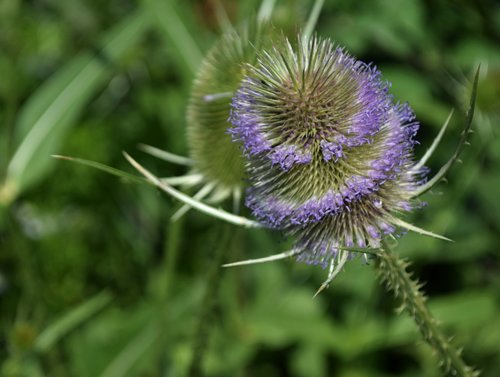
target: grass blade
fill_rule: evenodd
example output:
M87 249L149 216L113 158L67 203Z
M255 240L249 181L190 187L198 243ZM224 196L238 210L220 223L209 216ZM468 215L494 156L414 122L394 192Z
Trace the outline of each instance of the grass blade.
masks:
M118 377L128 375L128 373L136 364L147 351L160 337L161 333L155 323L152 323L141 330L122 350L106 368L101 375L101 377Z
M71 310L53 323L43 331L39 335L35 342L35 350L42 353L49 351L51 347L67 334L92 317L108 305L111 301L113 297L108 291L103 291L76 308Z
M135 45L146 28L148 19L144 12L137 12L114 28L105 36L101 55L87 52L80 55L59 71L35 92L23 108L17 122L14 138L17 148L7 168L6 186L13 191L10 200L14 199L16 195L35 183L44 176L51 164L50 154L56 152L68 128L73 124L81 111L88 102L113 74L110 65L105 64L104 56L111 61L116 61L130 48Z
M152 0L148 0L144 2L147 9L155 20L158 30L161 31L168 44L173 46L175 50L175 54L178 58L179 68L182 73L190 79L195 75L202 60L203 55L197 44L186 26L186 22L180 17L178 12L172 5L172 1Z

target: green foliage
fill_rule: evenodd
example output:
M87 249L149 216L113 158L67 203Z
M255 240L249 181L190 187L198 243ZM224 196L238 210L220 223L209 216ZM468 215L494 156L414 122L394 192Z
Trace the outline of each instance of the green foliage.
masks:
M75 123L75 119L99 88L106 77L110 67L117 58L134 45L144 29L145 17L142 13L138 12L130 18L126 19L105 37L102 50L93 54L89 53L81 53L70 61L67 66L62 68L34 93L29 98L20 110L12 135L12 145L15 151L8 165L4 183L2 201L7 203L28 187L36 182L45 174L50 163L49 158L50 153L56 150L67 132L67 128Z
M256 2L204 1L53 1L3 1L0 9L0 376L183 376L190 370L199 319L208 321L208 336L200 371L208 376L276 376L313 377L440 376L434 354L422 343L412 319L394 314L395 302L378 286L373 266L354 258L326 292L311 299L326 274L321 268L286 262L218 270L220 280L209 315L202 309L213 260L217 258L221 236L220 223L194 210L176 224L169 221L179 205L150 187L82 166L50 158L50 154L62 154L95 161L134 173L122 156L124 149L161 177L184 175L185 169L152 158L136 150L137 143L145 143L183 155L187 155L185 114L195 69L220 33L219 23L226 19L236 24L260 12ZM481 63L475 116L468 146L444 182L425 195L428 206L407 221L451 238L454 244L409 233L400 239L396 248L400 255L413 261L412 269L424 286L430 308L447 334L455 334L457 343L465 345L464 358L486 377L496 377L500 368L500 269L499 130L500 57L497 46L500 35L500 9L490 2L409 1L337 1L325 1L317 26L318 34L334 39L360 59L375 62L391 83L396 99L409 101L422 124L417 155L423 155L453 107L456 111L438 149L428 163L434 173L448 161L456 147L469 99L474 68ZM224 262L261 257L288 249L279 235L262 230L233 231ZM313 5L292 0L276 0L272 22L288 30L303 24Z

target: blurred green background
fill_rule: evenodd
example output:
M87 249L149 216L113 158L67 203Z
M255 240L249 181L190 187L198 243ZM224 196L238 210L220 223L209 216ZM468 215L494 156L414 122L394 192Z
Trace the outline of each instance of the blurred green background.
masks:
M408 316L395 314L396 301L379 286L373 267L354 259L326 292L312 299L326 272L317 267L281 262L225 270L213 265L224 248L226 262L263 256L285 250L289 241L272 232L239 230L192 211L176 224L168 220L180 204L151 188L126 182L91 168L49 158L55 153L90 159L133 172L120 153L125 150L161 176L182 175L186 169L154 159L136 149L140 141L186 156L185 111L194 74L203 56L220 34L220 25L229 20L236 25L259 11L258 1L66 0L0 0L0 376L292 376L297 377L440 376L435 358ZM457 344L465 345L464 358L491 377L500 376L500 81L500 3L492 0L378 0L370 1L326 0L317 25L318 34L335 40L362 60L374 62L392 84L392 92L400 101L409 101L421 123L417 155L423 154L452 107L457 110L441 146L428 165L434 172L448 160L458 140L475 68L481 63L477 110L470 145L445 182L424 197L429 206L414 213L411 222L454 239L454 244L410 234L402 238L396 251L413 261L412 269L424 282L431 309ZM313 2L277 0L273 15L275 24L297 31L307 17ZM234 237L226 241L227 227Z

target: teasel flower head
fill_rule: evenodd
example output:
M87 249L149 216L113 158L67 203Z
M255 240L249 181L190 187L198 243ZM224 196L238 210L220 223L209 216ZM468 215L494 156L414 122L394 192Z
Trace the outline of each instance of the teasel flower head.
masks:
M246 157L250 187L247 194L246 203L256 218L270 227L282 230L296 240L292 251L287 254L307 263L341 267L347 258L346 248L378 248L384 235L394 235L397 227L416 229L398 218L400 214L410 211L415 205L413 199L424 179L424 168L413 161L414 138L419 126L409 105L396 103L389 93L389 85L382 78L377 68L359 61L328 40L315 37L306 39L298 37L295 49L286 38L260 54L255 65L247 66L248 73L232 101L231 124L230 133L235 141L239 141Z

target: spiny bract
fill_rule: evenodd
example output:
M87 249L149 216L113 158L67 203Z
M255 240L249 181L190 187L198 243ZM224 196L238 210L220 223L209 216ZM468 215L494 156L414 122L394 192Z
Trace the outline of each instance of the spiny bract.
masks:
M295 236L294 254L307 263L326 265L336 257L341 247L378 247L384 234L394 234L397 213L412 209L411 199L422 178L423 170L414 167L412 152L418 125L409 106L395 103L377 69L354 58L328 40L316 38L303 39L299 37L295 50L288 40L277 41L273 47L259 54L256 65L247 65L248 72L232 101L231 128L233 139L241 142L246 156L251 186L247 194L246 203L258 219L268 225Z

